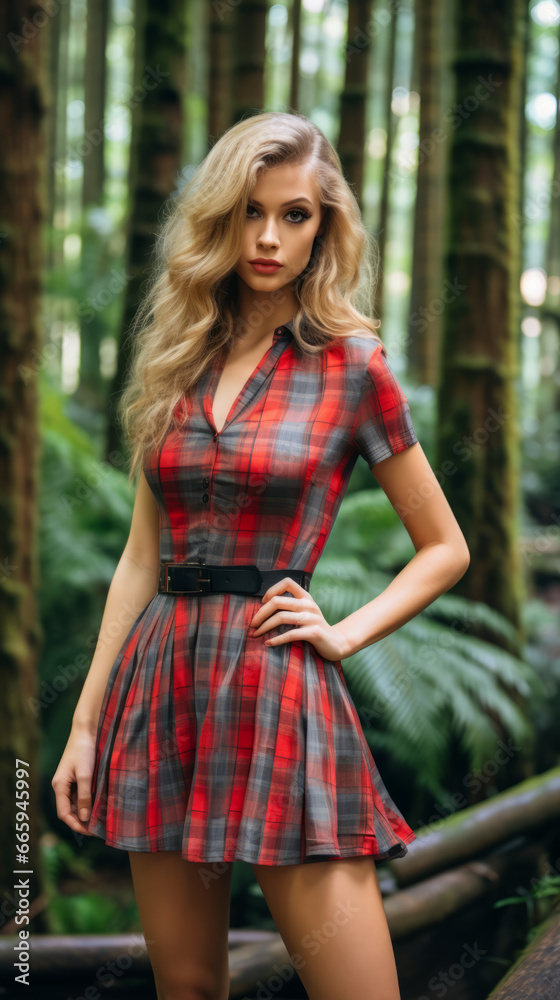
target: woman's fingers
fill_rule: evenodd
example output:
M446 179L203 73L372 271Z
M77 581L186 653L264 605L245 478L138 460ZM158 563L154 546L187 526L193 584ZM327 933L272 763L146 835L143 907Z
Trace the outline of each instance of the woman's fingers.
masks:
M89 819L91 811L91 771L77 771L77 809L78 817L86 823Z
M92 777L95 763L96 741L92 735L76 735L72 733L61 761L51 783L55 793L58 818L64 822L75 832L91 836L86 828L91 812Z
M71 774L62 774L54 776L51 783L55 793L57 813L58 818L69 826L74 831L81 834L88 833L86 824L80 821L76 815L72 795L72 788L75 783Z
M256 628L266 619L274 613L283 610L297 614L316 610L316 605L307 593L305 598L300 598L283 594L274 595L256 611L254 616L249 625Z
M257 627L255 627L255 635L259 635L271 630L283 624L288 624L298 629L305 625L314 624L310 617L309 611L296 609L292 610L280 609L264 621ZM299 618L299 626L297 623Z
M272 585L265 593L262 598L263 605L274 596L281 595L287 591L298 597L303 597L308 596L308 592L291 577L287 577Z

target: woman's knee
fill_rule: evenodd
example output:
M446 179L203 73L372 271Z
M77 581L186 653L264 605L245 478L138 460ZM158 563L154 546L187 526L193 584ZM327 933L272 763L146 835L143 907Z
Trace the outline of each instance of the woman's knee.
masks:
M162 984L158 982L157 986L158 1000L228 1000L229 994L229 975L224 983L223 978L218 979L206 974L198 975L194 974L186 978L176 979L171 978L168 982Z

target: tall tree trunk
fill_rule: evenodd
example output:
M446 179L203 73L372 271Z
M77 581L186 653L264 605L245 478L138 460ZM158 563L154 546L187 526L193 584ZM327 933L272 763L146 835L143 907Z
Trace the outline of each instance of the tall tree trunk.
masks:
M47 265L49 269L63 266L63 234L58 225L60 212L64 209L66 181L66 138L67 134L66 121L68 96L69 48L70 14L69 6L65 5L59 8L55 17L51 19L51 50L50 59L51 73L50 80L51 96L50 123L47 179L48 189L49 220L51 228L47 252Z
M522 93L519 112L520 116L519 147L520 151L519 168L520 181L519 188L519 208L521 243L521 247L519 259L519 279L520 281L524 265L524 254L523 250L524 238L523 221L527 181L526 172L527 150L529 135L527 125L526 106L528 97L529 58L531 38L531 26L533 22L530 11L530 6L526 3L524 13L523 56L522 87ZM518 348L521 359L523 355L523 332L519 323L518 334Z
M466 0L458 5L455 61L457 121L451 137L448 239L445 270L451 291L444 318L439 406L437 466L446 495L466 537L471 554L471 566L457 586L457 592L498 609L518 627L522 584L517 542L519 484L517 426L518 414L514 382L519 373L517 330L519 315L518 287L520 236L515 220L519 202L519 111L521 95L523 43L523 0L497 0L489 11L482 0Z
M421 17L419 9L423 0L416 0L413 5L414 15L414 31L412 55L409 80L410 80L409 92L421 93L421 80L420 75L421 71L420 64L422 56L420 49L421 48L420 25ZM440 59L442 54L440 51Z
M301 49L301 0L292 0L290 15L291 19L292 41L291 67L290 70L290 108L293 110L299 110L300 55Z
M370 41L370 34L367 29L372 15L372 0L351 0L348 4L347 29L346 62L345 80L340 103L340 129L337 149L341 158L346 178L352 188L360 206L362 208L364 170L364 154L366 139L366 116L368 85Z
M268 8L268 0L243 0L242 4L236 8L235 18L234 61L232 113L232 124L240 120L261 112L264 104L264 87L266 19Z
M383 271L385 259L385 248L387 240L386 230L389 213L389 184L395 126L395 117L392 110L392 96L394 75L398 8L393 8L391 12L388 42L386 77L385 110L386 147L380 204L379 223L377 237L379 268L375 292L375 316L381 319L384 281Z
M557 66L556 91L556 118L553 136L553 170L549 196L548 231L545 268L547 276L547 286L546 295L540 313L542 327L539 347L541 359L557 357L560 326L560 28L559 30L559 48ZM560 387L556 381L556 366L551 365L546 361L544 366L541 365L541 389L538 400L539 416L541 420L558 411L560 400ZM525 220L523 206L520 212L520 220Z
M57 100L60 88L63 71L61 66L62 32L62 24L60 16L52 18L50 30L49 63L49 85L50 105L48 111L47 142L47 161L50 165L46 175L47 191L47 200L45 208L45 217L51 232L54 225L55 203L56 175L53 162L56 158L58 117L57 113ZM52 244L48 249L48 264L52 263Z
M211 144L220 137L232 122L231 102L232 98L232 78L234 19L234 8L228 3L215 3L211 5L209 36L209 91L208 114L208 133Z
M87 153L83 158L83 171L82 204L85 210L92 206L96 207L102 204L104 187L104 134L103 123L106 99L106 61L105 56L109 19L109 0L87 0L87 34L84 83L84 98L85 102L84 123L85 138L88 142Z
M104 284L108 268L106 240L91 223L90 210L104 206L104 124L106 96L106 49L109 19L109 0L87 0L87 36L85 62L84 91L85 108L84 121L82 208L81 228L82 244L81 258L82 286L86 293ZM106 325L98 309L86 307L85 303L80 312L80 357L79 380L74 399L89 409L104 409L103 389L105 381L101 375L100 352L101 341L106 332Z
M116 403L122 390L128 369L130 351L125 342L130 325L140 302L142 285L150 275L155 238L163 205L176 189L176 183L181 171L182 147L184 121L183 102L185 75L186 12L183 0L138 0L136 10L136 28L138 43L135 57L134 92L139 95L133 108L129 180L131 195L131 207L128 230L126 260L127 282L117 368L110 396L110 419L107 437L107 461L122 468L126 450L120 427L116 420Z
M40 314L43 259L42 227L46 201L46 133L48 17L36 31L23 32L22 25L36 25L37 4L28 0L6 0L0 7L0 38L2 69L0 80L0 312L0 440L0 473L2 520L2 538L0 604L0 661L2 696L0 703L0 808L0 889L4 903L0 925L4 926L25 898L13 890L20 876L12 874L13 869L30 873L29 902L36 900L42 884L40 855L38 725L29 700L38 698L37 663L43 638L39 623L37 603L38 571L37 505L40 453L38 426L38 379L42 367ZM33 922L33 930L41 929L40 922Z
M446 133L442 126L442 69L444 0L417 0L416 15L415 48L417 55L420 100L417 184L414 219L412 278L409 319L409 341L408 360L417 380L422 384L437 385L438 379L442 292L442 277L443 229L446 153Z

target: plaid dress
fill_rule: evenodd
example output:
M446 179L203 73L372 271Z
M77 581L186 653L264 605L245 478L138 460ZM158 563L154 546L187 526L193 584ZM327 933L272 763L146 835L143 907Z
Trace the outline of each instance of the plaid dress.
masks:
M256 638L249 623L262 602L259 596L224 593L177 595L157 592L134 621L111 669L99 716L89 832L115 848L148 852L179 849L186 861L207 862L242 860L256 864L281 865L370 854L376 862L403 856L416 836L384 787L345 682L341 662L323 659L308 640L266 647L264 639L292 629L285 623ZM314 357L304 356L294 339L292 321L275 330L273 342L237 396L219 434L214 424L211 401L221 372L217 366L205 372L191 397L177 405L190 413L186 430L172 421L162 445L144 462L144 472L157 502L160 518L160 560L226 565L252 563L263 569L294 568L312 572L323 550L360 453L370 466L416 443L408 402L378 343L355 336L335 341Z

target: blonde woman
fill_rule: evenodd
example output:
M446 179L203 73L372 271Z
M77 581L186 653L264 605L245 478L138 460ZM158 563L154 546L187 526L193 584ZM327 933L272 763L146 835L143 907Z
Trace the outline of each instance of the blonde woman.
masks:
M367 306L374 277L373 249L334 148L315 125L298 113L261 113L226 130L171 207L161 228L155 274L135 321L133 363L120 406L131 447L130 476L139 475L130 534L111 583L96 650L76 708L68 743L53 780L58 816L74 830L128 851L134 888L159 1000L227 999L229 902L233 860L249 862L307 993L312 1000L397 1000L400 991L375 863L404 855L416 836L387 792L370 751L343 676L341 660L397 629L460 579L470 560L464 537L415 436L407 400L388 363ZM381 595L334 625L328 624L308 587L360 453L393 504L404 506L411 492L426 499L405 520L417 553Z

